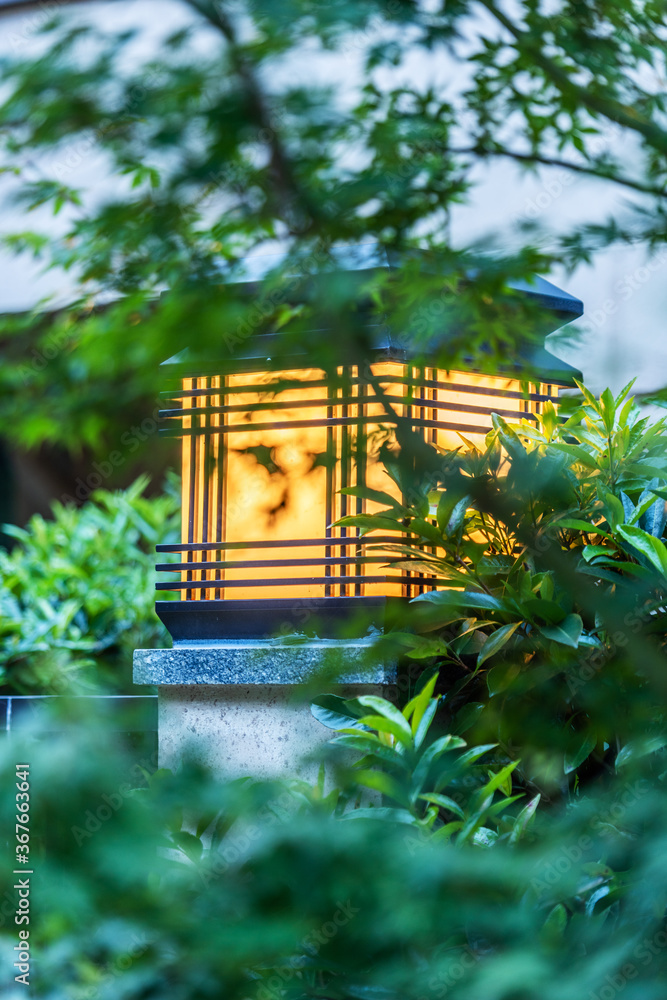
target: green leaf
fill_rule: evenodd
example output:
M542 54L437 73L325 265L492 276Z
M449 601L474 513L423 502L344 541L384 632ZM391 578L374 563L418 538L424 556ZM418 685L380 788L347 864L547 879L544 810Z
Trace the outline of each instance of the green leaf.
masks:
M527 803L517 816L513 824L509 839L509 843L515 843L522 839L526 832L528 826L532 820L535 814L541 798L540 793Z
M388 746L380 740L377 734L369 732L357 735L354 730L343 731L331 740L329 745L350 748L363 756L355 762L355 765L366 766L367 764L375 766L380 763L406 775L409 771L409 765L404 755L399 753L394 746Z
M524 612L532 618L536 618L544 620L549 626L561 623L566 617L566 611L561 605L554 601L538 598L530 598L521 602L521 607Z
M564 773L568 774L576 770L590 755L597 744L597 737L593 734L589 732L581 733L576 743L566 752L564 760Z
M473 499L468 495L461 496L457 495L451 496L445 492L439 502L436 516L438 525L442 534L455 535L463 525L467 511Z
M526 451L519 437L504 418L493 412L491 415L493 426L497 433L507 453L511 456L512 460L523 460L526 456Z
M455 717L455 722L454 729L456 733L463 734L475 724L486 706L482 703L469 702L459 711Z
M492 744L488 744L480 745L469 750L460 755L457 759L457 763L461 766L466 767L476 761L486 753L496 748L498 746L497 742Z
M600 410L605 428L609 436L613 432L616 410L615 399L610 389L606 388L601 395L600 400Z
M384 796L388 796L403 806L407 804L407 796L403 784L390 775L378 770L360 770L355 773L355 783L379 792Z
M453 821L440 828L433 834L432 841L436 843L449 841L453 833L460 831L464 824L459 820L457 821Z
M504 767L489 780L477 793L480 800L485 799L503 786L511 776L518 765L520 761L514 761Z
M477 668L481 667L484 662L503 648L515 632L524 622L520 621L505 625L498 629L487 638L477 659Z
M644 557L653 568L662 575L667 576L667 548L661 540L649 534L638 527L630 525L619 525L616 532L618 536Z
M546 638L559 643L573 648L577 648L581 634L583 630L583 623L581 617L577 614L569 614L559 624L546 627L540 627L539 631Z
M449 734L440 737L430 744L423 755L429 754L434 758L444 753L467 746L465 740L453 734ZM462 759L458 758L459 762Z
M507 605L497 597L487 593L467 590L463 591L442 590L422 594L412 599L411 603L425 603L461 609L467 608L500 611L507 611Z
M510 806L520 799L525 797L524 793L518 793L514 795L507 795L502 799L490 805L484 809L485 820L497 816L507 810ZM511 787L511 777L510 779L510 789Z
M378 530L384 532L395 532L400 531L404 533L408 533L409 529L404 528L398 519L392 520L386 515L360 515L344 517L335 522L335 526L342 527L359 527L362 535L371 531Z
M374 808L370 807L355 809L343 813L341 819L344 820L375 820L379 822L390 822L409 825L418 826L419 822L408 810L389 807L383 807L379 806Z
M436 517L437 523L441 532L445 534L452 530L455 530L456 524L453 529L449 528L450 522L455 516L458 506L469 499L468 497L462 497L457 493L453 491L447 491L440 494L438 502Z
M377 714L371 717L375 720L379 718L391 722L394 728L394 734L400 732L402 741L411 746L413 741L412 732L409 724L403 714L390 702L383 698L373 695L363 695L358 698L359 704L366 708L370 708ZM363 717L360 721L380 731L393 731L391 730L382 730L378 726L367 721L368 717Z
M611 537L602 529L591 523L581 519L571 518L563 518L551 522L551 526L558 528L564 528L572 530L579 530L591 534L600 535L604 537Z
M625 520L625 511L621 500L612 493L606 492L604 495L604 501L607 512L607 520L612 530L616 529L618 525L622 525Z
M635 761L664 748L667 744L667 738L660 736L656 736L635 740L625 745L619 752L616 758L615 766L617 770L627 766Z
M601 414L601 410L598 401L592 393L583 383L576 379L574 381L584 397L586 403L594 409L596 413Z
M172 832L172 838L175 843L191 861L196 862L200 860L202 854L203 848L201 840L190 832L184 831Z
M365 486L353 486L340 489L341 494L349 495L368 500L384 505L393 510L399 511L404 515L410 511L405 507L394 497L387 493L369 488Z
M360 714L351 709L347 699L334 695L321 695L312 700L311 707L311 713L318 722L330 729L337 730L351 728L365 729L359 722Z
M417 795L422 788L432 764L446 753L466 746L465 741L459 737L449 734L436 740L424 750L413 772L413 795ZM461 757L454 759L457 767L461 765Z
M432 722L438 707L439 698L433 698L427 706L421 718L418 726L414 734L414 744L417 749L422 745L429 731Z
M520 665L515 662L500 662L489 670L486 677L489 694L492 696L496 695L507 689L519 675L521 671Z
M443 540L441 533L435 526L428 521L422 518L412 518L409 529L412 534L418 534L421 538L426 539L435 546L442 546Z
M448 796L436 793L420 794L419 799L438 805L442 808L453 813L463 819L464 817L464 812L461 806L454 800Z
M620 407L628 395L630 391L634 385L636 381L636 376L626 384L615 399L615 405L617 410ZM628 404L632 402L632 400L628 400Z
M413 743L409 726L405 727L399 724L383 715L368 715L362 717L361 722L371 729L381 733L391 735L398 741L408 747L412 747Z
M438 677L438 673L434 672L428 679L421 690L408 702L403 710L403 714L407 720L411 719L412 733L416 733L424 713L432 696Z
M610 550L608 546L594 545L585 545L582 551L582 557L586 562L590 562L598 556L606 556L610 554Z
M564 453L574 462L579 463L592 470L598 471L598 463L595 457L588 452L581 446L555 442L552 447Z
M563 936L567 926L567 911L563 903L558 903L549 913L542 927L541 936L549 941L560 940Z

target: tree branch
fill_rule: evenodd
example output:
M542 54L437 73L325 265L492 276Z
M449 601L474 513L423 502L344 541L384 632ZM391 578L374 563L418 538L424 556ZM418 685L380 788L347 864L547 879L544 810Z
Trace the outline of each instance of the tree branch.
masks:
M667 185L660 187L602 170L598 167L582 165L555 157L550 157L535 153L521 153L500 147L491 148L477 145L466 148L448 148L448 152L457 155L475 155L482 159L488 157L500 157L512 159L519 162L533 163L562 168L578 173L611 181L642 193L664 198L667 194Z
M287 204L283 207L283 216L293 205L298 205L305 211L309 218L307 225L298 229L301 236L310 228L316 213L295 177L291 162L273 122L264 94L256 78L252 64L242 52L233 24L220 3L213 4L208 0L189 0L190 4L214 27L220 31L228 43L231 63L245 91L251 114L261 130L265 131L265 140L271 151L271 164L278 187Z
M604 97L589 88L575 83L567 72L545 54L540 44L523 31L516 27L512 20L499 9L494 0L478 0L516 40L517 47L529 55L551 81L561 92L570 96L577 102L590 110L594 111L615 122L644 136L648 144L663 153L667 153L667 133L632 107L624 104L612 97Z

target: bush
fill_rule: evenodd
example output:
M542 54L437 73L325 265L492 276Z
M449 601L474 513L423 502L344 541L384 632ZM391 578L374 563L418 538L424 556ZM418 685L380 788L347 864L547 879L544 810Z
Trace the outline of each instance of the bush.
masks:
M660 754L642 759L642 766L619 774L610 791L585 796L568 809L553 808L535 817L529 837L500 836L490 847L476 846L467 835L439 837L381 809L354 810L355 793L364 795L367 785L348 783L345 796L297 781L221 783L188 763L177 773L144 774L140 765L106 745L93 728L84 734L77 727L46 745L20 739L0 747L0 776L5 789L0 812L8 830L15 822L14 786L16 761L30 759L30 955L30 996L44 1000L219 1000L306 1000L480 1000L610 1000L622 989L627 1000L663 1000L667 957L664 915L667 871L665 798L659 780ZM25 995L25 987L14 982L19 927L14 924L16 877L7 863L0 875L0 981L9 1000Z
M667 469L664 425L645 422L627 397L594 399L584 390L584 403L562 424L548 410L535 425L497 422L484 451L443 456L444 482L419 488L419 478L403 485L413 503L400 505L389 498L381 520L410 531L414 542L389 553L412 570L435 568L444 585L412 602L404 629L380 640L427 666L404 708L370 694L352 700L330 694L316 698L312 713L337 733L326 750L328 769L314 786L288 777L280 783L221 782L186 760L175 774L140 765L106 741L94 719L45 744L28 731L0 749L0 777L11 792L0 804L9 827L15 822L14 771L18 759L30 760L31 956L30 994L41 1000L159 1000L306 1000L562 1000L662 999L667 974L665 749L666 740L664 651L667 566L663 538ZM105 533L141 550L149 606L153 539L136 527L137 509L155 536L175 522L175 501L143 511L142 483L130 497L105 495L80 513L58 510L53 525L42 522L11 560L45 570L36 541L65 519L92 518L95 552ZM8 990L14 988L16 877L7 865L0 886L0 941ZM126 550L108 554L115 589L134 565ZM65 532L63 581L73 565ZM366 516L364 530L380 525Z
M630 393L631 383L615 399L607 389L598 400L582 385L583 403L572 406L568 420L560 419L550 403L536 420L510 425L496 415L484 451L471 447L442 456L441 487L433 488L431 479L409 478L397 463L387 467L412 502L399 504L388 495L356 487L347 492L387 504L378 514L346 517L341 523L364 531L408 530L406 543L379 547L395 566L437 577L438 589L425 591L410 604L403 629L385 637L385 646L440 668L448 726L454 733L471 732L475 740L500 742L513 757L520 751L528 774L544 791L566 790L587 776L597 778L615 759L620 749L637 738L660 740L665 718L648 681L651 675L663 675L666 633L667 549L663 538L667 492L667 431L664 420L653 422L642 416Z
M131 663L134 647L168 645L168 636L154 612L154 567L156 543L177 541L180 528L179 499L173 486L167 495L151 500L143 495L148 483L144 476L123 492L98 491L79 509L54 503L52 521L34 515L25 530L7 525L4 530L18 540L10 553L0 552L0 667L4 693L77 693L126 690L131 684Z

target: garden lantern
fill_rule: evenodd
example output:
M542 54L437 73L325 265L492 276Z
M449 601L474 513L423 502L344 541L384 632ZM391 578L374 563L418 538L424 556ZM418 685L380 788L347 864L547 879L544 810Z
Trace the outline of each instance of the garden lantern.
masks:
M268 636L313 627L320 636L339 636L352 621L363 631L371 624L381 629L388 600L413 597L424 589L424 578L386 565L388 559L371 546L402 540L399 534L361 536L358 529L335 526L346 515L378 512L383 504L339 492L346 487L364 486L400 498L397 486L385 471L382 458L394 441L395 421L369 383L368 373L343 360L332 372L313 368L303 356L276 372L267 358L236 358L233 369L213 363L195 366L178 359L166 366L173 373L163 415L167 432L182 438L182 536L179 544L158 546L162 553L175 553L178 561L157 565L172 578L157 583L158 590L177 591L178 600L157 601L156 610L177 643ZM446 371L411 360L409 349L386 338L378 346L369 370L390 407L431 443L445 450L461 446L461 434L478 444L491 427L494 412L513 422L536 413L548 401L557 399L559 386L572 384L573 369L544 351L539 361L541 378L528 393L517 367L493 376L472 371ZM536 284L521 290L555 315L552 330L582 314L582 303L539 278Z

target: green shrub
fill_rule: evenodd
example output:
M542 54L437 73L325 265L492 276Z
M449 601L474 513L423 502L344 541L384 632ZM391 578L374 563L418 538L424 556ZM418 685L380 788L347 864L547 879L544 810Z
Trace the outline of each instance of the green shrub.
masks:
M437 488L389 462L388 469L410 500L400 505L388 495L354 487L346 492L387 504L379 514L347 517L340 522L364 531L408 530L406 543L379 547L396 567L435 575L439 586L418 596L410 605L404 628L384 639L391 649L439 666L446 689L447 726L458 734L472 728L476 740L500 742L515 757L519 746L529 776L552 792L611 765L619 749L639 736L658 739L665 717L647 683L648 674L663 673L666 629L667 549L663 537L667 491L667 431L664 420L653 422L642 416L630 393L631 383L615 399L607 389L598 400L582 385L583 402L572 407L568 419L560 418L550 403L538 418L511 425L496 415L484 451L471 447L444 455Z
M321 787L288 780L281 783L221 782L187 763L175 775L160 770L146 781L135 762L107 745L91 720L87 733L73 727L47 744L21 739L0 746L0 777L7 792L0 802L0 815L7 830L15 824L14 773L17 760L30 760L31 887L30 944L32 959L29 991L14 982L18 927L14 923L16 877L7 863L0 873L0 988L9 996L29 995L40 1000L305 1000L481 1000L608 1000L617 986L629 1000L662 1000L667 967L665 908L667 810L660 780L660 754L650 755L659 765L621 772L608 792L587 795L567 809L555 807L534 818L529 838L501 838L488 850L456 837L419 836L414 824L400 823L381 808L345 820L355 807L350 802L341 816Z
M4 530L18 541L10 553L0 551L0 670L5 693L68 693L126 689L131 683L131 660L134 647L167 645L168 636L154 612L154 568L156 544L177 540L179 528L179 501L173 487L167 495L152 500L143 496L148 482L143 476L124 492L98 491L79 509L55 503L50 521L35 515L25 529L7 525Z
M440 698L432 697L438 674L423 678L417 693L401 711L385 698L367 694L351 700L329 694L316 699L310 710L318 721L339 733L328 745L358 756L351 769L338 767L338 778L346 792L345 805L360 787L380 793L387 805L373 805L341 813L346 819L379 818L411 826L422 835L432 834L435 839L488 846L506 838L515 843L525 832L539 803L539 795L513 814L509 808L524 795L512 795L512 774L519 762L502 760L495 770L489 769L489 757L495 745L483 745L464 750L466 741L449 733L434 739L431 730Z

